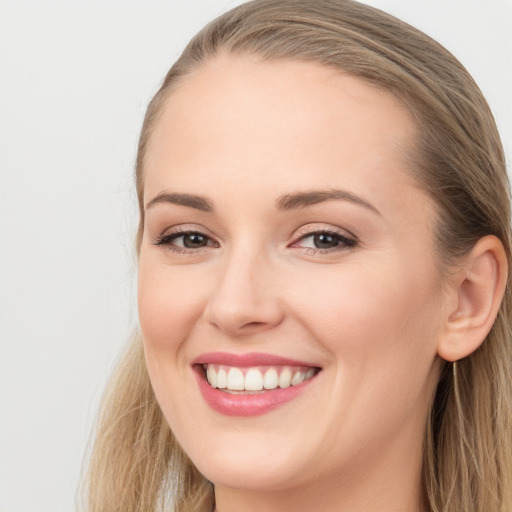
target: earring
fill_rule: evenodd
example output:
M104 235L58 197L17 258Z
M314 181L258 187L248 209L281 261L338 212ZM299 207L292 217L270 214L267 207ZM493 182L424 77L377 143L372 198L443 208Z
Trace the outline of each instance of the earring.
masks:
M458 378L458 366L457 361L453 361L452 364L452 370L453 388L456 405L459 416L461 418L462 410L460 396Z

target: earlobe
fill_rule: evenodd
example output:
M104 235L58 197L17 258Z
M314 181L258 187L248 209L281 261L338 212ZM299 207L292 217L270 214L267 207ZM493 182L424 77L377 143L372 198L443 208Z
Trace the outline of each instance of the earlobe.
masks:
M438 344L438 355L448 361L456 361L469 355L481 345L492 327L504 294L508 273L507 259L503 245L497 237L489 235L480 239L475 245L471 251L463 260L461 269L452 277L451 290L452 298L445 322L444 328Z

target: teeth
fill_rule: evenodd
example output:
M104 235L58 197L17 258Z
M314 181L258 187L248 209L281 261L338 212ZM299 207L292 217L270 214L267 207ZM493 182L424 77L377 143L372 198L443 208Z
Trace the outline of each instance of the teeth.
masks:
M253 391L262 390L263 388L263 375L258 369L252 368L247 371L245 378L245 390L249 390Z
M285 389L283 388L287 388L291 386L292 373L290 369L289 368L285 368L281 373L279 376L279 387Z
M303 382L304 380L304 374L300 371L296 371L293 375L292 379L291 380L291 384L292 386L297 385Z
M253 391L272 390L278 388L284 389L289 387L298 385L314 376L316 372L314 368L294 367L283 367L241 368L209 364L205 365L207 382L214 388L225 389L229 391Z
M270 390L274 389L278 387L278 375L276 369L272 368L271 368L266 371L264 376L263 381L264 388Z
M213 389L218 387L218 378L217 374L211 365L210 367L209 365L207 372L207 379Z
M229 371L227 375L227 388L231 390L244 390L244 375L242 371L238 368L232 367Z
M222 368L221 367L217 373L217 387L221 389L225 389L227 386L227 373L225 369ZM214 373L215 371L213 368L213 366L209 366L210 369L211 367Z

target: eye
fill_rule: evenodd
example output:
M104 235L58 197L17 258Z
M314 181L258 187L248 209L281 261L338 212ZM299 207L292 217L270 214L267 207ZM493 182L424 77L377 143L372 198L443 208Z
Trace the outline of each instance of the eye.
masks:
M167 233L158 237L153 243L158 246L166 246L170 249L178 251L188 252L210 247L218 247L218 243L213 240L212 238L205 234L198 231L190 231L178 231L170 233Z
M356 245L356 240L338 232L326 230L315 231L301 236L292 246L293 247L309 249L315 252L319 251L326 252L331 252L346 249L350 249Z
M202 233L193 232L174 237L173 241L175 245L182 246L186 248L195 249L207 246L209 241L209 238L201 234Z

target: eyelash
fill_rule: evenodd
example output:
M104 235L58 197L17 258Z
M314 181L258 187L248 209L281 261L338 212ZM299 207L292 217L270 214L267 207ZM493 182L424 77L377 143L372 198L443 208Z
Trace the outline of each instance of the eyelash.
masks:
M324 229L316 229L314 230L304 230L299 233L299 238L288 247L299 249L303 249L307 255L326 254L352 249L359 243L355 237L350 237L334 230ZM176 231L158 236L153 242L154 245L163 247L168 250L179 253L194 255L209 249L219 247L219 244L208 235L196 229L181 229ZM320 235L326 235L334 238L337 244L333 247L329 248L307 247L302 247L298 244L309 238ZM189 248L176 245L173 242L180 238L195 235L203 237L207 240L207 245L195 248Z
M299 234L299 238L290 246L296 248L301 248L298 243L315 236L322 235L327 235L334 238L337 244L336 246L329 248L307 247L302 247L307 255L325 254L354 249L358 242L356 238L342 233L335 230L323 229L305 230Z
M168 250L179 253L188 254L196 254L219 246L219 244L206 234L196 229L181 229L176 231L158 236L153 242L154 245L163 247ZM206 239L208 244L209 242L213 242L213 244L206 245L201 247L193 248L189 248L182 246L175 245L173 242L180 238L187 236L192 236L196 235Z

